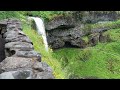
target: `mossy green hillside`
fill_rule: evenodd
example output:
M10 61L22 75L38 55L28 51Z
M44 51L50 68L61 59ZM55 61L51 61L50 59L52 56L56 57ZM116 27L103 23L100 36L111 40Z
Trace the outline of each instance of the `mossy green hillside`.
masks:
M120 29L112 29L106 32L105 33L109 34L112 41L108 43L100 43L94 47L88 47L84 49L66 48L55 51L53 54L54 57L61 62L63 69L67 72L66 74L66 78L68 78L72 75L75 79L77 75L78 78L90 77L105 78L107 79L112 78L116 78L114 79L120 78L120 45Z
M38 35L36 31L31 29L30 26L26 25L28 24L23 24L23 32L32 40L34 47L34 48L37 52L41 53L42 59L42 61L46 62L52 69L53 71L53 73L56 79L64 79L65 77L64 76L64 72L62 70L61 65L59 61L52 57L51 52L52 54L52 50L50 49L49 48L49 53L45 51L45 47L44 46L43 41L40 35Z
M97 43L99 44L93 47L88 47L84 49L74 48L65 48L54 51L54 52L50 49L49 48L50 53L46 53L44 47L41 36L38 35L35 31L36 30L31 30L27 25L23 24L24 30L24 31L30 38L33 42L34 44L35 50L41 53L43 61L47 62L53 69L55 77L58 78L70 78L71 76L74 78L94 77L101 78L107 78L105 79L114 78L120 78L120 41L120 29L113 29L109 30L103 34L109 34L111 41L110 42L102 43ZM82 38L87 42L88 42L88 36L87 38L86 36ZM98 28L97 25L96 27Z

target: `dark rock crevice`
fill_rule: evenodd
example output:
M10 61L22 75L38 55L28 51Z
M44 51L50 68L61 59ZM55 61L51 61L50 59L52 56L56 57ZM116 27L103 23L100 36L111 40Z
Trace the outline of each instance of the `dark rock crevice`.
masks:
M62 48L80 48L78 46L74 45L73 46L70 42L66 41L64 47Z
M16 51L15 50L11 50L8 48L6 48L5 51L7 53L5 53L7 57L10 57L16 53Z
M7 19L4 21L0 22L0 62L1 62L6 58L5 51L5 42L4 33L6 32L7 24Z
M6 57L5 54L5 41L3 37L2 36L1 34L0 36L0 62L2 62L5 58Z

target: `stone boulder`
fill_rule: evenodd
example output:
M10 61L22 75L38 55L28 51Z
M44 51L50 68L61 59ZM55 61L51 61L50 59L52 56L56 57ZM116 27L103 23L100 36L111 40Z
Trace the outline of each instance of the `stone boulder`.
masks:
M78 47L86 47L83 45L85 45L84 41L80 38L83 36L84 36L84 32L81 30L79 29L81 29L81 25L80 25L78 26L77 26L73 28L61 28L57 27L57 28L53 30L47 31L48 34L47 39L49 45L54 49L60 48L65 46L65 43L68 42L72 45L69 46Z
M51 47L55 49L62 47L66 44L65 43L62 39L59 38L57 39L53 42L51 43Z
M111 28L95 28L97 29L93 29L92 28L91 33L99 33L104 32L110 29Z
M16 30L9 31L4 34L4 36L6 43L11 42L15 42L19 41L22 42L27 42L32 44L32 42L22 31L15 29Z
M71 28L75 27L75 23L72 17L58 16L60 17L56 17L48 22L45 23L46 30L52 30L58 28Z
M39 61L41 61L41 57L40 53L37 52L33 50L31 51L24 51L18 50L14 50L15 52L15 54L11 56L14 57L21 57L30 58L34 58L38 60Z
M16 71L13 71L5 72L1 74L0 75L0 79L29 79L31 76L32 72L29 70L20 70Z
M86 42L80 38L78 38L74 40L71 40L71 45L76 46L74 47L85 48L86 46Z
M110 42L111 40L110 36L109 35L109 34L100 33L99 40L101 43Z
M89 36L89 43L91 46L95 46L95 45L99 43L97 42L102 42L103 43L111 41L110 36L107 34L105 34L102 32L98 33L94 33L90 35Z
M52 69L44 62L38 62L36 59L30 58L14 57L7 57L4 61L0 63L1 69L1 71L3 71L0 75L0 79L54 79L54 77L52 73Z
M89 36L89 43L91 46L95 46L97 43L98 45L99 39L100 34L99 33L95 33L90 35Z
M7 58L0 63L0 64L2 68L1 69L6 71L19 69L20 68L31 68L34 64L34 63L38 62L34 59L30 58L16 57L7 57Z
M27 50L33 50L34 48L32 44L26 42L22 42L16 41L18 42L10 42L5 44L5 48L14 49L19 49L24 51Z

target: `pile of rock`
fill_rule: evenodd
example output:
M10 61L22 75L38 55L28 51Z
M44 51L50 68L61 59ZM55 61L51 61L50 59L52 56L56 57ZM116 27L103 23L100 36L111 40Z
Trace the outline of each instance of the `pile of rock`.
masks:
M3 34L3 38L5 39L5 54L6 58L0 63L0 79L52 79L55 77L52 74L52 70L46 63L42 62L41 61L41 57L40 53L39 53L35 51L34 50L33 44L31 40L22 32L22 27L20 21L16 19L8 19L6 22L6 29L2 30Z

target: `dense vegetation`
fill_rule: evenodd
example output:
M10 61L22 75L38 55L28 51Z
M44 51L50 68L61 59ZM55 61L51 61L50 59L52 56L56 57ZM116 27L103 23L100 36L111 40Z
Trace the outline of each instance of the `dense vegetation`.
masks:
M97 45L93 47L89 47L84 49L77 49L73 48L69 49L65 48L54 52L53 55L55 57L61 62L63 69L67 72L66 75L67 78L100 78L120 78L120 56L120 29L115 29L113 30L108 31L105 33L109 33L110 36L112 40L112 42L106 43L100 43Z
M53 72L56 78L64 79L65 78L108 78L120 78L120 35L120 20L114 22L110 22L103 24L93 24L89 23L85 25L87 26L82 30L87 30L87 31L92 29L104 27L106 27L112 29L108 31L103 34L109 34L111 41L106 43L97 43L99 44L93 47L88 47L84 49L72 48L65 48L54 51L54 52L49 48L50 53L45 52L44 47L41 36L40 36L35 32L36 31L31 29L26 20L26 16L28 15L41 17L45 19L45 20L49 20L59 15L72 15L72 14L76 16L77 15L81 17L82 16L86 14L82 12L84 11L81 11L81 13L73 12L68 12L70 11L65 12L61 11L0 11L0 19L13 18L17 18L21 20L22 22L24 34L25 32L27 36L28 35L33 42L35 50L41 53L42 55L42 60L48 63L52 68L54 72ZM109 13L109 11L103 12L102 11L98 13ZM116 11L116 13L119 13L119 11ZM85 38L87 41L86 37Z
M31 29L31 27L26 24L24 24L23 27L24 31L23 29L24 33L26 33L27 36L28 34L28 36L32 41L34 45L34 49L38 52L41 53L42 57L42 61L46 62L49 66L50 65L53 70L53 72L54 76L58 79L64 79L65 77L64 72L62 72L61 64L60 63L57 59L53 58L52 53L52 49L49 49L49 53L45 51L44 45L43 42L42 37L38 35L35 31L36 30Z

